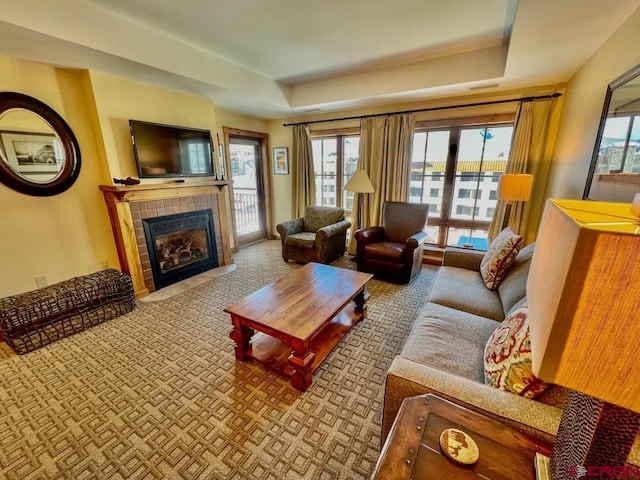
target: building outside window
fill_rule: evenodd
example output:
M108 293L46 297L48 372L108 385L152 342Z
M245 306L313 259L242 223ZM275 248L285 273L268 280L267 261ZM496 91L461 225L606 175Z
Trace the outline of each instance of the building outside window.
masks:
M486 249L488 228L497 204L498 179L505 169L509 155L514 124L508 123L418 129L414 136L410 183L410 202L429 204L429 216L426 229L429 244L439 247L451 246L471 246ZM437 182L442 186L436 189L431 186Z
M640 113L628 112L616 112L616 116L607 118L604 127L599 149L595 173L640 173Z

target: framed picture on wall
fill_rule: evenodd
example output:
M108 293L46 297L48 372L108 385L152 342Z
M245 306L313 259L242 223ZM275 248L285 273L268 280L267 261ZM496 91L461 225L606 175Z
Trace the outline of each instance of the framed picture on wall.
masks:
M62 146L58 138L53 134L7 131L0 131L0 148L4 153L6 162L17 172L28 177L34 181L47 181L56 177L61 169L64 156Z
M288 147L277 147L273 149L274 174L279 175L289 175Z

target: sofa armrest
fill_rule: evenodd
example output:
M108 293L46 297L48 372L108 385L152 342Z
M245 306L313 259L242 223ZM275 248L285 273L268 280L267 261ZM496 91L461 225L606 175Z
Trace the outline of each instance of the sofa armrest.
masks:
M350 221L345 219L336 223L327 226L320 229L316 232L316 238L323 240L332 236L344 233L351 225Z
M430 393L493 419L546 442L553 443L562 413L560 409L479 383L466 378L450 374L404 358L396 355L386 376L384 397L383 426L381 442L385 440L404 398Z
M449 266L467 269L467 270L480 271L480 264L485 253L484 251L480 251L453 247L446 247L444 252L443 261L443 266Z
M283 241L286 236L302 232L303 230L303 220L304 219L300 218L295 219L283 222L277 225L277 230L281 237Z

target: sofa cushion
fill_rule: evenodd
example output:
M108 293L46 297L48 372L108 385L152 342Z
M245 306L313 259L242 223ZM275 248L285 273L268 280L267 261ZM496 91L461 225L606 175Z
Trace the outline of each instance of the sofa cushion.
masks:
M503 307L498 293L487 289L481 277L478 272L456 267L441 267L438 272L437 277L429 296L428 301L466 312L501 322L504 318Z
M338 222L344 218L344 209L340 208L319 206L306 206L303 218L304 230L310 232L315 232L321 228Z
M535 244L532 243L519 251L509 271L500 284L498 288L498 292L502 302L505 318L516 305L526 296L526 284L534 249Z
M507 227L492 241L480 264L480 272L486 287L492 290L496 290L504 277L513 263L522 244L523 238L513 232L511 228Z
M314 248L316 236L315 232L302 232L296 234L288 235L285 239L285 244L288 246L302 248Z
M508 316L497 328L490 337L485 347L484 356L485 383L496 388L530 398L534 398L541 394L549 385L536 377L532 370L531 352L528 316L528 307L524 305Z
M486 342L499 323L485 318L429 302L421 311L401 352L402 357L449 373L467 378L480 383L484 382L484 368L483 353Z

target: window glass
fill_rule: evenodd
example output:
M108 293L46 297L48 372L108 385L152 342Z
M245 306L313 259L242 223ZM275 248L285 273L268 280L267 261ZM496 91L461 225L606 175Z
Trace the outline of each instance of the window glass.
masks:
M439 246L454 245L486 249L486 241L488 226L495 212L497 201L498 180L505 170L510 151L513 128L512 123L499 125L467 126L418 131L414 135L409 196L411 202L429 203L429 216L431 223L427 229L430 233L429 241ZM640 157L636 168L640 170ZM638 134L640 148L640 126Z
M316 205L336 206L336 191L337 153L337 142L336 138L312 139L312 147L316 188Z
M342 206L346 211L351 211L353 206L353 192L344 191L344 187L356 171L359 157L359 146L360 136L349 136L347 137L343 137L343 142L342 169L343 173L342 192Z
M419 131L414 134L413 149L410 177L409 202L429 204L429 217L439 217L442 211L443 191L442 185L448 155L450 131Z

